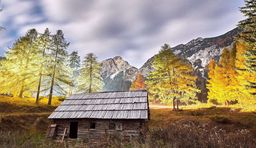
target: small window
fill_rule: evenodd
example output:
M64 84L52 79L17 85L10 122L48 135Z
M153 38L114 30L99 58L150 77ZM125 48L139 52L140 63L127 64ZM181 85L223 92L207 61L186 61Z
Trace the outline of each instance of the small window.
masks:
M95 129L96 127L96 123L95 122L91 122L90 125L90 129Z
M111 130L115 130L116 128L116 124L112 122L110 122L109 125L109 129Z
M116 130L122 130L122 123L117 123L116 126Z

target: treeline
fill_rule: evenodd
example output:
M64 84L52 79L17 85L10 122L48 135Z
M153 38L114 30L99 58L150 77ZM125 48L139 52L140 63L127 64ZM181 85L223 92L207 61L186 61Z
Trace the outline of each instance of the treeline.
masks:
M34 96L36 99L36 103L38 103L41 96L49 96L48 104L51 105L53 94L62 95L71 94L75 92L91 92L101 88L100 68L95 56L92 54L88 54L82 64L80 66L80 58L77 52L75 51L68 55L67 48L69 44L65 39L62 31L58 29L57 34L51 35L47 28L44 33L40 34L35 29L31 29L23 36L16 41L10 49L6 52L5 57L0 63L0 93L20 97L29 97Z
M220 60L218 63L212 60L209 65L209 78L207 88L209 89L208 96L209 101L216 104L223 104L248 103L256 101L256 33L256 1L252 0L246 0L245 2L246 6L241 8L241 11L245 16L247 18L239 23L239 27L241 28L242 32L236 40L236 41L232 48L227 48L223 50Z

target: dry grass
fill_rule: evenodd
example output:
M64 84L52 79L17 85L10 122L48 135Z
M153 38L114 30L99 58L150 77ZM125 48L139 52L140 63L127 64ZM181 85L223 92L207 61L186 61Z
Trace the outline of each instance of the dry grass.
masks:
M213 107L208 107L210 108L189 109L184 110L177 112L172 111L172 109L152 109L150 110L151 120L149 123L150 127L165 127L169 125L169 123L181 120L188 120L212 124L216 124L222 122L219 120L225 120L230 122L230 125L233 125L238 128L245 127L249 128L252 130L256 130L256 112L240 112L239 110L235 110L231 108L227 108L223 107L219 108Z
M172 147L176 148L181 147L197 148L204 147L226 147L230 148L243 147L254 147L256 144L256 112L241 112L241 109L233 107L229 108L225 107L214 107L203 104L198 106L182 107L183 111L175 112L169 107L163 106L151 106L150 113L151 120L148 123L149 129L145 139L134 140L130 142L124 141L117 136L117 137L110 140L108 145L100 146L104 147ZM7 97L5 101L0 97L0 147L43 147L58 147L79 147L83 144L83 147L91 147L93 146L76 141L71 144L59 144L45 138L45 134L47 127L49 124L48 115L56 108L42 104L38 106L34 104L34 100L21 103L17 98L12 99Z

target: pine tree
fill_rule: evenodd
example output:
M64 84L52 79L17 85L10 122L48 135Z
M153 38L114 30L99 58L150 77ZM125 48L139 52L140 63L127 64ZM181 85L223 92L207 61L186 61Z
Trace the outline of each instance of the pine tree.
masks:
M72 82L73 86L71 88L70 86L69 94L70 96L73 92L73 91L77 86L77 77L79 76L80 60L80 56L79 56L77 51L73 51L69 56L69 68L70 66L72 73L71 71Z
M144 77L141 73L137 73L136 77L132 84L131 83L131 88L129 89L134 90L138 90L145 89Z
M89 93L99 91L102 89L103 84L102 79L100 73L100 68L101 68L99 63L97 62L96 57L93 53L89 53L84 59L80 73L80 75L78 79L78 92L85 92Z
M79 69L80 65L80 56L79 56L77 51L73 51L69 56L69 66L73 69Z
M250 44L254 44L255 47L256 39L256 33L255 35L256 29L256 1L254 0L245 0L245 5L243 8L242 6L240 10L243 14L247 18L239 22L239 26L242 30L242 33L240 35L240 39L242 39L246 42Z
M45 65L48 59L48 55L47 57L46 53L49 49L51 44L50 33L48 29L49 28L47 28L44 33L45 34L43 34L36 39L35 43L37 47L41 52L40 60L38 59L39 60L39 64L37 65L40 65L39 74L38 72L39 77L37 89L36 100L36 104L40 103L39 102L40 93L41 89L42 80L43 74L44 76L47 72L46 67Z
M6 53L6 59L2 63L1 76L2 74L1 87L1 92L3 93L7 93L11 94L15 96L23 97L24 95L29 96L31 96L33 91L35 90L36 84L35 74L38 70L37 60L39 56L39 52L40 52L34 45L34 41L36 40L38 32L34 29L32 29L28 31L28 32L25 36L21 37L18 41L14 43L13 47Z
M248 91L251 95L252 98L255 98L256 94L256 1L254 0L245 0L245 6L241 8L241 11L247 19L243 20L239 23L239 27L242 29L242 33L240 34L239 39L243 41L241 42L244 42L246 47L244 48L245 52L243 56L245 57L245 64L244 62L245 67L244 72L241 72L245 75L241 77L246 77L245 80L246 78L248 84L245 84L245 86ZM251 74L246 74L246 73L250 73Z
M64 35L62 31L60 30L58 30L56 35L53 36L53 42L51 50L51 60L49 66L50 70L51 68L51 73L49 76L51 79L50 86L50 90L48 102L48 105L52 105L51 104L53 93L53 89L56 93L60 94L64 94L67 92L66 91L62 85L71 85L70 75L70 71L69 71L67 62L68 62L68 56L66 49L69 44L65 41ZM54 85L56 88L54 89Z
M196 94L199 90L196 87L196 77L194 74L193 69L190 63L186 62L182 59L173 54L169 46L170 45L165 44L162 48L159 53L154 59L153 63L153 67L154 71L151 72L148 77L146 81L147 86L150 94L155 98L160 98L162 102L167 103L172 99L173 107L174 110L179 109L179 105L180 101L189 103L188 102L191 100L196 99Z

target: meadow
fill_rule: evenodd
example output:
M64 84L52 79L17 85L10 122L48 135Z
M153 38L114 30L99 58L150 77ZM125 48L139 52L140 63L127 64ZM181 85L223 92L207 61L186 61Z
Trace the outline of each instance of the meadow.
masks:
M169 106L150 104L150 120L148 124L149 129L144 139L138 139L129 141L123 141L117 137L113 137L107 144L95 146L95 147L168 147L187 147L191 148L206 147L246 147L250 148L255 146L256 142L256 110L243 110L236 106L230 106L226 107L222 106L212 106L208 104L201 104L197 106L184 106L181 111L173 111ZM54 106L46 106L47 102L42 99L40 105L35 105L33 99L25 98L24 99L1 96L0 107L0 147L8 148L11 147L20 147L24 148L31 147L37 147L41 148L48 147L56 148L61 147L90 147L94 146L79 140L59 143L45 137L47 129L50 122L47 118L49 115L61 101L57 98L53 98Z

